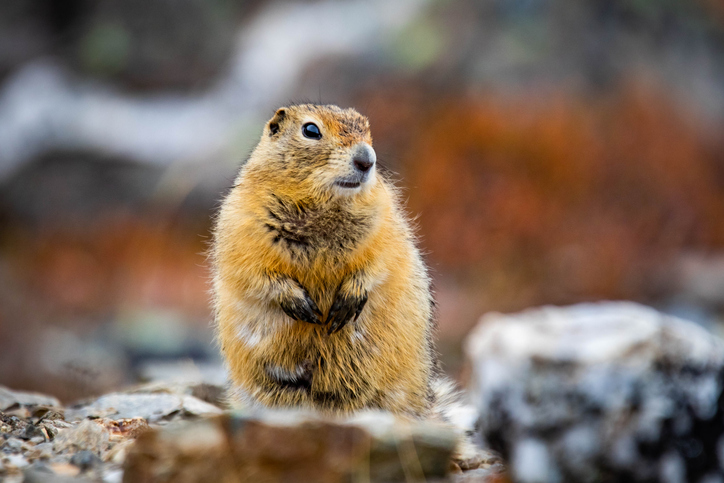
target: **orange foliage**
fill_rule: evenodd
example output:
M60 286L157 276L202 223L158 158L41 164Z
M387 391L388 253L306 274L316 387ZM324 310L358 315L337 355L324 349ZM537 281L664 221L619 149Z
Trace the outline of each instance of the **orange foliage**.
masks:
M100 313L139 306L168 308L196 317L202 325L208 323L208 275L205 267L204 242L195 227L173 226L166 221L122 216L115 218L107 215L78 233L60 227L56 230L49 228L29 239L21 233L16 233L10 242L15 255L14 266L18 279L23 280L35 293L62 313L73 315Z
M617 95L593 100L569 96L520 96L506 100L492 96L445 99L419 109L403 121L410 132L407 148L401 152L403 181L409 188L409 208L419 214L423 245L430 251L432 266L486 289L493 300L486 308L509 310L540 303L568 303L586 299L609 298L651 299L675 288L675 281L662 276L681 251L724 248L724 179L716 164L724 159L722 146L709 141L709 135L664 95L638 87L628 87Z

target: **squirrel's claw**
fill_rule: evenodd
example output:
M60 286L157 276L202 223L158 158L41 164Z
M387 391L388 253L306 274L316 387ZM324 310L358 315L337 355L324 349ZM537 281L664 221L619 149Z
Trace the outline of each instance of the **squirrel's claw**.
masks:
M346 295L340 291L337 295L327 317L326 322L329 324L328 333L330 335L342 329L350 320L357 320L368 299L367 293L359 297Z
M320 325L322 324L322 314L314 301L304 289L302 298L296 297L279 303L282 309L287 315L296 320L300 320L309 323Z

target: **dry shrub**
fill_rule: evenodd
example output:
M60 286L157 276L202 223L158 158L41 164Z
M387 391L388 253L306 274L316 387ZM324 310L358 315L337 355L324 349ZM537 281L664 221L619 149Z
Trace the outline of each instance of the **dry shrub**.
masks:
M403 124L409 135L398 166L408 190L410 211L420 214L421 235L432 264L441 275L453 275L486 298L485 309L511 310L538 303L566 303L597 298L630 298L648 301L669 295L677 288L667 271L681 252L719 249L724 246L723 146L711 135L717 126L703 126L662 92L639 85L624 87L619 92L596 98L558 94L507 97L470 95L417 104L410 114L392 124L380 122L382 138ZM386 103L370 101L377 118L385 119ZM412 111L403 105L401 112Z
M208 321L208 275L204 253L206 246L197 226L174 225L167 219L151 219L129 216L104 216L77 232L50 228L32 237L18 231L12 241L15 255L13 267L18 279L23 281L29 289L54 305L54 310L71 315L99 314L125 307L166 307L197 317L201 325Z

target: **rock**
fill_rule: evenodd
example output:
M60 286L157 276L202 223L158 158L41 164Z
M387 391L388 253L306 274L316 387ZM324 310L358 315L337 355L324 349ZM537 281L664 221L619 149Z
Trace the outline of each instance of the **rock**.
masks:
M28 407L41 406L60 407L61 405L58 399L54 397L38 393L11 390L3 386L0 386L0 411L5 412L15 407Z
M48 460L52 458L54 454L53 449L53 443L47 442L38 444L30 449L26 454L27 458L31 461L38 460Z
M99 423L89 420L84 420L75 427L71 429L65 430L59 433L54 442L54 450L57 452L66 452L89 451L99 455L108 449L109 439L109 431Z
M130 393L162 393L190 395L221 408L226 407L226 385L228 380L226 371L222 365L209 363L203 364L186 360L171 362L162 362L156 361L148 362L140 367L140 378L149 382L140 386L124 391Z
M8 416L0 412L0 431L8 436L10 436L22 439L26 439L24 436L30 423L29 423L24 420L14 416Z
M23 455L17 454L10 454L6 455L0 455L0 459L2 459L3 465L7 471L11 473L15 470L21 469L27 467L29 464L27 460Z
M191 395L201 400L221 408L227 407L227 391L226 384L221 384L199 383L190 387Z
M21 437L32 442L36 444L44 442L48 439L48 435L44 428L37 426L33 424L28 424L25 429Z
M64 411L61 407L43 406L36 406L32 408L31 414L31 418L32 417L38 420L48 421L49 420L60 420L64 419Z
M168 361L164 360L151 360L143 362L138 369L140 380L168 385L184 384L190 386L204 383L216 386L223 387L226 383L229 375L221 362L199 362L186 359Z
M67 410L59 406L53 398L7 390L2 393L14 414L0 413L0 481L11 483L17 481L103 481L109 483L120 483L123 477L121 466L138 436L150 430L149 421L155 424L167 424L172 421L219 415L222 410L191 395L200 385L217 387L196 381L192 383L178 382L162 383L132 388L126 393L109 394Z
M61 476L67 476L72 477L76 476L80 474L80 469L75 465L68 463L56 463L48 465L54 474Z
M8 452L15 453L19 453L23 447L23 441L17 438L9 437L2 446L2 449Z
M369 474L372 481L402 481L412 479L422 480L426 478L445 475L449 469L450 455L446 448L455 448L458 439L453 429L428 422L420 422L413 424L403 423L395 419L391 414L373 411L369 411L350 418L348 422L363 429L372 436L369 460Z
M194 416L220 414L222 411L217 407L188 395L162 394L135 394L113 393L101 397L89 404L67 410L67 417L69 421L87 418L107 418L117 420L141 417L149 422L155 422L171 418L177 415L186 416Z
M652 481L685 482L722 481L724 475L721 457L724 446L724 343L697 325L633 303L598 303L559 308L546 307L512 315L490 314L484 317L467 341L466 352L472 363L472 398L479 410L482 439L487 446L501 453L510 466L512 478L519 482L599 481Z
M149 429L149 425L145 419L137 416L136 418L115 420L111 419L104 419L100 421L106 429L110 432L110 441L124 441L129 438L134 438L138 436Z
M53 440L59 433L61 431L65 429L72 428L73 425L63 420L59 419L55 419L51 420L44 420L38 424L43 428L47 434L49 439Z
M3 394L14 414L0 413L0 481L11 483L23 481L62 482L67 481L101 481L109 483L120 483L123 477L122 466L129 450L138 436L149 430L148 419L163 424L176 420L193 419L206 415L217 416L222 410L188 394L194 389L189 385L176 383L164 385L157 383L153 390L169 392L149 393L151 388L135 387L128 393L110 394L67 411L70 420L64 420L66 409L56 406L56 401L35 395L6 390ZM122 416L141 414L127 419ZM46 402L53 405L38 405Z
M94 453L87 450L83 450L76 453L71 457L70 462L73 465L79 468L83 472L97 467L104 462Z
M109 462L116 465L122 465L126 458L129 448L135 443L135 439L128 439L118 443L112 449L108 451L104 457L104 461Z
M16 417L20 419L26 419L30 417L31 413L28 408L16 405L14 405L3 413L4 415L12 417Z
M294 412L267 412L251 416L226 416L174 424L142 434L130 449L125 464L124 482L276 481L294 482L313 481L327 482L346 481L352 478L375 481L401 481L445 476L457 436L450 428L429 423L404 423L377 412L372 417L343 421L326 420L310 415Z
M76 477L72 475L55 473L52 467L44 464L37 464L28 468L23 472L24 476L23 483L91 483L90 479Z

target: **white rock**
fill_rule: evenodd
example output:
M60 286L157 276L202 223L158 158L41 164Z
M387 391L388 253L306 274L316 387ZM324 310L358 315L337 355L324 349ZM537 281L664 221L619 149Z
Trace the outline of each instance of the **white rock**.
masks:
M511 471L518 481L555 482L563 476L570 481L614 481L618 479L676 481L683 475L684 481L697 481L724 473L717 455L719 438L724 432L724 343L698 325L634 303L613 302L559 307L544 307L513 315L491 314L484 316L467 341L466 352L472 363L472 398L478 410L484 442L510 459Z

